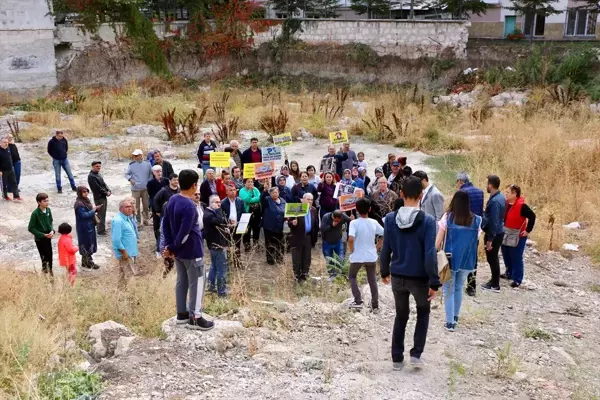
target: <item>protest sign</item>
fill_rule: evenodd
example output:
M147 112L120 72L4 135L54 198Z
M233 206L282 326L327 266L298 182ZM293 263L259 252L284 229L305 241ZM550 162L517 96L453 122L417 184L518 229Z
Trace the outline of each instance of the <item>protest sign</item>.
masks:
M255 173L255 163L245 163L244 165L243 174L244 178L250 178L254 177Z
M252 214L250 213L243 213L240 218L240 220L238 223L235 233L238 234L245 234L247 230L249 224L250 218Z
M308 203L286 203L284 218L293 217L302 217L308 215L309 205Z
M282 159L282 153L281 148L277 146L272 146L274 147L267 147L262 149L262 160L263 162L274 161L278 161Z
M334 174L336 173L336 161L334 157L326 157L328 158L323 158L321 161L320 168L320 172L324 173L326 172L330 172Z
M363 196L360 196L356 193L352 194L342 195L339 198L340 210L343 211L349 211L355 209L357 200Z
M292 137L291 133L287 132L289 133L284 133L280 135L275 135L271 138L273 138L273 142L275 146L288 146L292 144Z
M270 162L254 163L254 176L256 180L258 180L266 178L270 178L274 175L275 171L275 161L268 161Z
M210 155L210 166L213 167L228 168L230 165L230 153L228 152L211 152Z
M333 198L337 198L343 195L352 194L354 194L354 192L361 189L359 189L349 184L346 184L339 182L336 185L335 192L334 190Z
M346 130L339 130L341 131L330 132L329 134L330 142L333 144L339 144L346 143L350 140L348 140L348 135Z

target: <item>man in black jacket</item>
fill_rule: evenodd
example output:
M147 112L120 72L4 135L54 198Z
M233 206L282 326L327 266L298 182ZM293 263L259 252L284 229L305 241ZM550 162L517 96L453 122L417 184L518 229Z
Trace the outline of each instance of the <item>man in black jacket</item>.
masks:
M56 131L55 134L48 143L47 150L48 154L52 157L57 189L59 194L62 193L61 172L61 168L64 170L68 177L72 190L77 191L76 185L67 156L68 152L68 142L62 131Z
M319 221L317 209L312 206L314 199L312 194L307 192L302 197L302 203L309 205L309 211L307 215L302 217L291 218L287 221L291 232L290 240L293 268L295 277L297 282L302 283L308 279L311 262L312 249L315 245L317 241L319 229Z
M219 297L223 297L227 296L226 285L227 261L226 256L226 249L228 245L227 235L228 227L228 223L226 218L221 209L221 201L218 195L212 195L209 199L209 207L204 210L203 220L204 228L204 235L210 252L211 260L211 265L208 278L209 286L208 292L217 293Z
M235 251L233 258L233 263L235 268L241 268L241 245L242 235L235 233L237 227L245 208L244 203L237 195L237 190L233 184L226 186L227 197L221 202L221 207L226 218L229 222L230 232L230 238L233 238L233 245L230 245L230 249Z
M156 251L157 259L161 257L159 246L160 236L161 216L165 205L172 196L180 192L178 175L173 173L169 176L168 185L161 188L158 193L154 196L152 206L152 213L153 225L156 242Z
M102 166L101 161L93 161L91 165L91 170L88 176L88 184L93 195L94 202L96 206L102 205L97 214L100 220L100 221L96 228L97 230L97 235L102 236L107 236L105 224L108 202L107 198L111 196L112 193L110 189L106 184L100 173Z
M7 137L0 138L0 177L3 181L2 188L5 200L9 201L11 200L8 194L8 190L11 189L15 200L19 201L22 200L20 197L15 175L12 158L9 148L9 141Z
M242 165L248 163L253 163L262 162L262 152L258 145L258 138L251 138L251 146L242 153L241 159Z
M167 161L163 159L161 152L159 150L155 150L153 155L154 161L154 165L160 165L162 168L162 175L167 178L174 174L175 172L170 162Z

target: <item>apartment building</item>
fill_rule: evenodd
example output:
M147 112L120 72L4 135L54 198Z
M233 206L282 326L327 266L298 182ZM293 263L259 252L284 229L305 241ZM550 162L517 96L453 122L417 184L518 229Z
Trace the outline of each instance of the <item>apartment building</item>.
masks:
M570 0L562 0L552 5L562 13L546 17L529 15L522 16L504 8L512 5L511 0L485 0L491 7L486 14L481 16L473 15L471 19L471 25L469 29L469 38L494 38L498 39L505 38L517 29L521 31L527 38L533 30L535 40L600 40L600 25L598 19L598 13L587 10L580 9L583 3Z

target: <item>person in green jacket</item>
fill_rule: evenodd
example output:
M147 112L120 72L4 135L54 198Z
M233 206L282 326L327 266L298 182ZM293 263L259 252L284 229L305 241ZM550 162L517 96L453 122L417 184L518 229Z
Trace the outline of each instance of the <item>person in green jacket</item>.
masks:
M244 202L245 213L252 213L247 230L243 237L243 242L246 253L251 250L250 240L252 236L254 245L259 244L260 231L262 214L261 205L261 198L260 191L254 187L254 178L246 178L244 182L244 187L240 189L239 194L240 199Z
M52 261L53 257L51 240L55 232L53 228L53 220L51 211L49 207L49 196L45 193L40 193L35 197L39 207L32 212L27 230L34 235L35 242L42 261L42 272L53 276L52 265Z

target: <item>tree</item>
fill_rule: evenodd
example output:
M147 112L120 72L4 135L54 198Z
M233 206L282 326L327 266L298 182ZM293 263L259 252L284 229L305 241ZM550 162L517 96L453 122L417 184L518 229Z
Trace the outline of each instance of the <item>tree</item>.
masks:
M508 10L514 11L521 15L526 16L531 15L533 18L533 22L529 38L531 43L536 30L537 16L542 16L546 17L561 13L561 11L555 9L552 4L557 2L560 0L512 0L514 6L508 7L504 7Z
M339 0L313 0L312 2L313 12L318 16L322 18L336 18L340 16L337 12L339 5Z
M270 0L269 4L270 3L273 8L281 12L285 12L287 14L287 18L293 18L295 14L302 10L305 11L312 10L312 4L311 0Z
M350 8L354 11L359 15L366 14L368 19L371 19L377 16L383 15L387 15L390 10L390 5L388 0L351 0L351 4Z
M436 7L441 8L445 8L447 12L451 13L453 19L469 19L471 14L475 14L479 16L486 13L490 5L480 0L440 0L436 5Z

